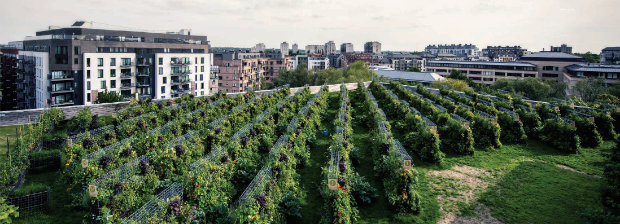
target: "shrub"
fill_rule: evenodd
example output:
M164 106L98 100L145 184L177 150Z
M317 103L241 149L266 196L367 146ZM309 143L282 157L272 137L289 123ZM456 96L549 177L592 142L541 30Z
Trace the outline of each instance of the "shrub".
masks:
M69 130L74 131L85 131L90 124L93 118L90 110L89 107L85 107L81 109L80 109L77 115L73 117L69 120L68 126Z
M545 120L544 125L538 135L542 141L547 143L557 148L562 151L570 153L579 153L580 149L580 139L577 133L576 128L571 127L570 123L569 123L558 118L551 118Z

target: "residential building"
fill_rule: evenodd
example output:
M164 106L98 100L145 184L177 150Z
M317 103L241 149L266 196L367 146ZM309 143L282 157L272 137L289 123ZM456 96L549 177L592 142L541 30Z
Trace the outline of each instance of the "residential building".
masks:
M344 63L345 65L346 63L346 59L344 55L342 54L331 54L327 56L329 59L330 63L330 67L338 68L342 68Z
M455 55L459 57L475 57L480 56L480 54L479 49L475 46L477 45L467 44L462 44L454 45L456 44L447 45L443 45L439 44L441 45L429 45L425 48L425 52L430 53L434 55L443 54L451 54Z
M620 47L606 47L601 51L600 58L600 62L604 64L620 64Z
M428 72L417 72L399 71L384 69L375 69L374 71L379 75L389 78L393 80L398 80L403 79L410 82L416 82L425 84L429 84L435 81L446 79L436 73Z
M377 59L373 58L373 54L367 53L353 53L349 54L344 54L345 58L344 64L342 64L342 67L347 67L353 63L357 61L362 61L367 65L378 65L379 63L379 59Z
M335 53L336 53L337 50L334 41L330 41L325 44L325 50L323 54L325 55L329 55Z
M501 52L498 54L494 56L497 58L493 59L493 61L500 62L506 62L517 61L520 56L512 52Z
M318 53L319 54L324 54L325 50L325 45L307 45L305 49L305 53L308 54Z
M568 44L562 44L561 46L557 47L551 46L550 49L551 52L562 52L568 54L572 54L572 47L568 46L566 45Z
M18 54L19 56L19 50L14 48L0 48L0 91L2 94L0 101L0 111L27 109L29 104L34 104L34 100L35 100L32 87L35 83L29 83L25 87L25 78L26 74L23 72L18 72L26 67L25 63L19 63Z
M243 92L250 90L256 90L261 88L261 78L267 83L273 83L273 81L279 74L282 69L291 69L289 58L284 58L278 53L279 57L274 55L269 58L261 56L260 54L248 52L222 52L220 53L214 53L214 64L217 68L219 72L217 76L218 82L217 84L218 90L230 93Z
M155 33L122 30L107 30L93 28L91 23L79 21L67 28L51 27L47 30L37 32L35 37L26 37L23 42L24 50L19 52L19 58L26 67L23 71L27 77L36 77L36 100L33 109L48 106L89 105L96 101L98 93L105 91L114 91L127 97L171 98L186 93L200 96L209 94L209 84L211 57L206 36L190 35L191 30L180 30L179 32Z
M380 54L381 52L381 43L377 41L372 41L374 42L366 42L364 46L364 53L369 53Z
M296 43L292 45L292 52L293 54L297 54L298 52L298 46Z
M300 55L296 55L298 56L292 57L290 62L291 64L291 69L296 69L296 68L304 63L306 63L307 67L308 70L317 69L328 69L330 66L330 61L328 57L316 56Z
M264 74L264 78L266 83L273 83L275 79L280 73L283 69L290 70L291 68L290 59L288 58L268 58L266 66L266 70Z
M566 67L571 65L585 62L584 58L573 55L560 52L554 52L542 51L544 52L539 52L526 56L521 57L520 61L523 62L533 64L536 66L536 70L540 78L544 80L555 80L560 82L564 80L564 74L567 72Z
M461 71L463 75L465 75L476 83L493 84L497 79L506 78L514 78L537 77L536 65L530 63L518 62L489 62L455 61L437 61L429 61L426 66L426 71L436 73L444 77L446 77L451 74L452 70L456 70Z
M266 50L265 44L263 43L259 43L257 44L251 48L251 52L256 53L265 52Z
M289 44L286 42L284 42L280 44L280 50L283 56L285 56L289 55Z
M344 54L345 53L354 53L354 48L352 43L343 43L340 48L340 52Z
M618 79L620 75L620 65L607 64L583 63L581 64L574 64L566 67L567 72L565 74L565 82L569 83L569 86L574 86L577 82L583 78L589 77L594 78L603 78L605 81L605 85L607 86L620 84L620 80Z
M482 50L482 55L483 57L487 57L492 60L495 60L500 58L500 56L503 56L504 58L498 61L503 61L507 60L505 55L516 55L516 58L523 56L525 51L527 51L527 49L525 49L520 46L486 46L488 47Z
M426 68L425 69L426 59L418 55L408 54L396 53L392 53L385 55L385 59L386 59L389 66L395 70L400 71L407 71L414 67L420 69L421 72L425 72ZM381 62L380 60L380 64L384 64Z

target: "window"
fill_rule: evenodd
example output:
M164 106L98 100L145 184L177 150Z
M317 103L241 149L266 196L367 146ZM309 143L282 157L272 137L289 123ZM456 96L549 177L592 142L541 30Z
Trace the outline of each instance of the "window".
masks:
M74 64L78 64L78 58L74 58Z
M236 83L233 83L232 86L235 87L236 87Z
M100 89L106 89L106 81L104 80L102 81L101 81L100 85Z
M159 62L159 65L163 65L163 58L158 58Z
M163 75L163 67L159 67L158 70L159 70L158 73L159 75Z
M553 78L557 78L558 76L558 74L543 73L542 76L543 77Z
M87 67L90 67L90 58L87 58Z
M87 98L87 102L91 102L91 94L89 93L87 93L87 97L85 98Z
M222 83L218 83L218 86L222 86Z
M102 47L97 47L97 51L96 52L100 53L104 52L104 48Z
M239 87L243 87L243 84L240 84Z
M198 64L198 60L197 62L198 58L196 56L195 60L195 64Z
M86 88L87 90L91 90L90 83L90 81L87 81L86 85L87 83Z
M165 92L165 86L162 86L161 89L161 93L164 94Z
M200 81L203 81L203 74L201 74L200 77Z
M98 58L97 61L98 59L98 63L97 63L99 67L103 66L103 58Z
M204 57L201 57L201 64L202 64L206 63L204 61Z
M201 91L201 95L204 95L204 91Z
M110 66L116 66L116 58L111 58L110 61Z
M103 69L98 69L98 78L103 78Z
M163 84L167 84L167 77L163 77Z
M75 46L74 49L74 54L76 55L81 53L81 50L79 46Z
M67 46L56 46L55 49L56 49L55 54L67 54L68 48Z
M67 58L56 58L56 64L68 64L68 62Z
M204 89L204 83L201 83L201 89Z
M111 88L116 88L116 80L111 80L111 86L110 84Z
M110 77L116 77L116 69L111 69L110 72Z
M89 79L90 79L90 70L87 70L87 73L86 78Z
M201 66L201 72L204 72L204 66Z
M131 58L121 58L121 61L122 65L131 65Z

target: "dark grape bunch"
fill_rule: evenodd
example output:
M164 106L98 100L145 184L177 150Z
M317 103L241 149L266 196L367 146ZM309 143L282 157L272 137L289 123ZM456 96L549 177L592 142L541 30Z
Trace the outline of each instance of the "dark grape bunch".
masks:
M99 165L104 169L106 169L112 160L112 157L108 155L105 155L101 157L99 161Z
M83 140L82 145L84 148L89 149L93 147L95 143L94 139L87 138Z
M256 198L257 201L261 207L265 207L267 204L267 203L265 195L257 195Z
M225 156L224 154L221 158L221 162L224 163L228 162L229 158L229 156L225 154Z
M281 156L280 157L279 161L282 162L287 162L289 161L289 157L285 154L284 153L280 153Z
M183 155L185 151L182 145L176 145L175 147L176 155L179 157Z
M181 209L182 201L178 199L174 199L176 200L171 201L169 205L171 214L175 216L179 215L181 213L182 207Z
M150 167L147 161L143 160L141 162L140 160L139 167L140 165L141 175L146 176L149 172Z
M132 147L129 147L125 149L121 151L121 152L120 156L123 157L129 157L133 152L133 151Z

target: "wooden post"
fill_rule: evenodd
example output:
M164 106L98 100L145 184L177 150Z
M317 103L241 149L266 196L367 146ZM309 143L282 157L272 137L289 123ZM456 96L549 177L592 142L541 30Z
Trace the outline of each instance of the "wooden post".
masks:
M412 168L413 164L411 160L404 160L403 163L403 168L409 170Z
M72 139L68 138L70 139L67 139L67 146L70 148L72 148Z
M338 187L338 184L336 179L328 179L328 185L329 189L336 191Z
M7 136L7 156L11 155L10 154L10 143L8 135Z
M95 185L89 185L88 190L89 196L93 197L97 197L97 189Z
M519 115L517 115L519 114L515 115L515 121L519 121L520 119Z

